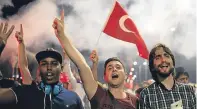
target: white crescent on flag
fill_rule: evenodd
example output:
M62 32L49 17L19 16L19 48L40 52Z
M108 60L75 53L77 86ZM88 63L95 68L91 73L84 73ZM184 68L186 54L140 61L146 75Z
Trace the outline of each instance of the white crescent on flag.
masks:
M124 23L126 20L127 19L130 17L127 15L125 15L121 17L119 21L120 28L124 31L127 32L133 32L131 31L125 27Z

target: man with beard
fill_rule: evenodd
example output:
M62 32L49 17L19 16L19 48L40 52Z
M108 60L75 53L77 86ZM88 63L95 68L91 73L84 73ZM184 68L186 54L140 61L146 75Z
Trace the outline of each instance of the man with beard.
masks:
M136 107L136 97L125 92L124 89L124 83L126 79L126 72L124 66L121 61L117 58L109 58L105 63L104 69L105 67L104 73L105 79L109 86L108 90L102 88L97 82L94 78L91 69L80 52L77 50L69 39L67 34L65 34L64 29L64 16L62 11L61 19L56 18L53 25L56 35L56 36L62 45L62 47L65 51L70 59L76 64L79 70L80 77L81 77L84 88L89 100L90 100L91 106L92 109L135 109Z
M146 88L144 88L140 94L139 109L173 109L196 109L196 99L193 88L190 86L177 83L174 79L174 73L175 61L174 56L169 48L167 47L163 44L157 44L151 51L149 57L149 68L153 78L155 82Z
M36 54L36 58L39 64L39 68L38 68L40 73L41 81L38 86L32 79L28 68L25 46L23 38L23 31L22 26L21 24L20 32L16 32L15 36L18 42L18 53L19 58L18 59L20 71L23 78L23 85L19 87L13 88L10 90L6 89L2 91L0 91L0 103L7 103L15 101L17 104L17 109L83 109L81 101L79 97L75 92L69 91L64 88L63 89L63 85L59 80L60 74L62 70L62 57L60 53L55 50L51 48L47 49L48 50L41 51Z

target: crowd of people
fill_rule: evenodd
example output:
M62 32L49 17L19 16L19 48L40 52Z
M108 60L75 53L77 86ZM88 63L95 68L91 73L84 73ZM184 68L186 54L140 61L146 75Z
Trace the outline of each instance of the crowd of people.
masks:
M139 88L131 93L125 89L125 83L128 76L124 63L117 57L111 57L105 61L103 73L104 75L105 85L98 80L97 72L98 68L99 58L97 51L94 49L90 55L90 59L92 60L92 66L89 66L82 54L75 47L68 37L67 32L64 32L65 28L64 21L64 12L62 11L60 18L54 18L53 24L54 32L62 48L63 55L58 51L52 48L48 48L45 50L38 52L35 56L38 63L38 67L36 70L36 79L32 78L31 72L28 67L27 51L26 51L24 38L26 34L21 23L20 30L15 33L16 40L18 43L18 65L22 79L21 84L13 80L3 79L1 74L0 77L0 108L3 109L196 109L196 98L194 86L188 85L189 81L189 74L186 72L176 72L175 67L175 58L170 49L165 45L160 43L155 45L150 51L149 60L149 67L153 81L149 82L143 87ZM13 24L9 30L8 27L8 23L1 23L0 28L0 56L3 51L7 43L7 40L15 28ZM78 72L71 68L71 61L76 65ZM9 81L9 85L5 85L5 81Z

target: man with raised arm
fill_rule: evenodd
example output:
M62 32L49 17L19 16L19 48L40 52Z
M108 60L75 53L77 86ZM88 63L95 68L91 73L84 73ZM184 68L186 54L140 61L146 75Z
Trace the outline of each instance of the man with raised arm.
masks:
M89 66L82 55L74 46L68 37L68 34L64 32L64 12L61 13L61 17L60 19L56 18L53 23L53 27L56 34L56 36L59 40L62 46L62 47L68 55L71 60L76 64L79 70L79 73L83 83L84 87L84 88L89 99L91 104L91 108L94 109L134 109L136 108L136 104L137 98L134 96L129 94L124 91L124 84L126 77L126 72L124 66L121 61L117 58L110 58L105 62L104 71L105 79L109 86L108 90L103 89L102 87L98 85L97 81L94 78L91 70Z
M21 24L20 28L20 32L17 31L15 35L18 42L19 67L21 71L23 79L23 85L19 87L13 88L10 90L4 91L4 93L0 93L0 104L4 103L8 103L14 100L17 104L17 109L70 109L83 109L81 101L78 95L75 93L71 91L66 90L61 82L59 82L59 76L62 70L62 57L60 53L55 50L51 48L46 49L48 50L41 51L36 54L36 58L39 64L39 68L38 68L40 73L41 79L40 83L38 85L32 80L28 67L25 46L23 38L23 29ZM2 95L5 94L7 95Z
M0 108L5 109L15 109L16 106L14 100L10 100L6 98L8 97L9 99L10 95L14 94L13 93L12 90L9 88L13 87L17 87L19 84L15 81L7 79L5 79L3 78L3 74L1 74L2 78L0 80L0 95L4 95L0 98L0 102L4 102L4 104L0 104ZM13 31L15 27L14 25L10 26L12 27L8 29L8 23L6 22L5 24L3 23L0 24L0 57L7 43L7 41ZM1 58L3 58L2 56Z

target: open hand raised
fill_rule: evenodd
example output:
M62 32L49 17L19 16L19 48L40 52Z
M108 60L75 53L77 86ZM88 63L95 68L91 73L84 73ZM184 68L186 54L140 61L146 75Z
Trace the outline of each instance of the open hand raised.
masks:
M9 30L8 29L8 24L6 21L5 25L2 23L1 22L0 29L0 42L4 42L2 43L6 44L7 40L11 34L15 27L13 24Z

